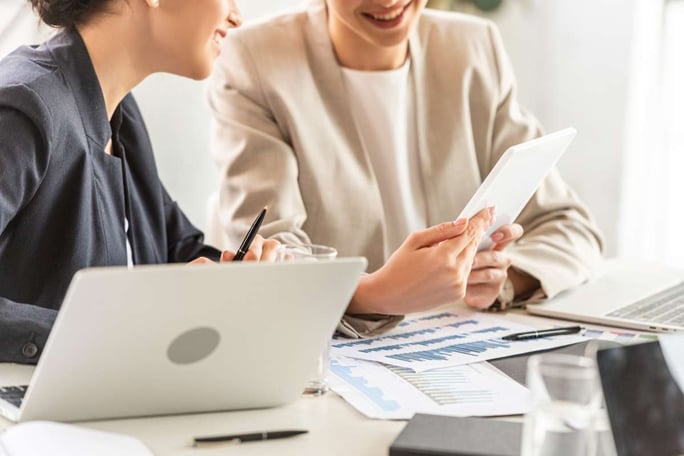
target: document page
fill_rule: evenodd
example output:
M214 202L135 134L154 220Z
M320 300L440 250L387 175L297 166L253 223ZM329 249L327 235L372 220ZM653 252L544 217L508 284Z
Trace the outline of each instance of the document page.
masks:
M333 340L331 352L332 356L344 356L353 358L379 362L390 365L407 368L417 372L449 366L457 366L564 346L589 339L581 334L565 335L518 341L501 340L501 337L514 333L533 331L538 328L527 326L488 314L464 309L460 313L444 312L414 317L402 322L396 328L384 335L376 338L352 340L342 338Z
M377 363L342 357L331 359L331 386L333 390L363 414L371 418L380 419L409 419L416 413L424 413L457 416L491 416L527 413L529 406L529 390L487 363L479 363L462 366L448 367L417 373L405 368L381 365Z

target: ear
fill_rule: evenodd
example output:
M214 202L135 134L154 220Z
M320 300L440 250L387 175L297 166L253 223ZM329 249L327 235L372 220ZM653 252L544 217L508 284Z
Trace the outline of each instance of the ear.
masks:
M150 8L158 8L159 6L159 0L145 0L147 4Z

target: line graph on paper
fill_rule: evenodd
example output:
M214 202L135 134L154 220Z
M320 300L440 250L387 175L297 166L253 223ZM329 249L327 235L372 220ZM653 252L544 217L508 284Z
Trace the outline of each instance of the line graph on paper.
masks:
M360 411L371 418L392 419L409 419L417 412L465 416L487 416L507 414L525 413L529 406L528 390L487 363L480 363L463 366L450 367L417 373L405 368L386 366L382 364L348 358L332 358L330 365L331 376L330 380L333 390L339 394Z
M581 335L568 335L521 341L505 341L500 338L508 334L532 330L534 328L487 314L465 311L461 314L444 312L423 316L405 321L392 331L380 337L362 340L337 339L333 341L331 354L335 355L380 362L386 364L411 369L414 373L441 367L462 365L567 345L588 339Z

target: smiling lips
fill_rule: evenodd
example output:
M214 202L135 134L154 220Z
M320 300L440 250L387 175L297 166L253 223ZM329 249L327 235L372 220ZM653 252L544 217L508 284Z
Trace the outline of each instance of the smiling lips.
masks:
M216 44L220 45L223 38L227 35L227 31L220 29L216 29L213 36L213 40Z
M400 20L404 13L409 7L413 0L392 11L379 13L361 13L366 17L378 22L383 22L387 23Z

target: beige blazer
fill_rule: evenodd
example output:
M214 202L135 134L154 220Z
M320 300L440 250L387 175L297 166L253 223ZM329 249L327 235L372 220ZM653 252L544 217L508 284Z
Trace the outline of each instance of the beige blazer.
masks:
M376 178L352 117L353 94L346 93L341 68L337 63L326 28L326 11L322 1L297 11L247 25L230 33L210 83L209 102L214 114L212 152L220 171L220 190L213 209L214 229L209 230L213 243L235 249L258 211L267 204L270 209L260 233L282 240L319 243L336 247L341 255L362 255L368 258L370 272L379 268L391 252L384 251L385 222ZM497 30L491 22L470 16L426 10L410 40L411 69L415 85L419 149L429 225L455 219L502 153L510 146L541 135L540 124L517 103L515 78ZM547 178L517 221L525 228L525 236L510 249L514 266L540 280L544 295L550 297L587 279L600 256L601 237L586 208L555 171Z

